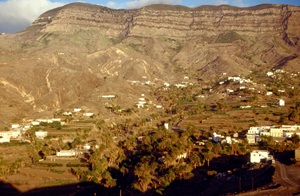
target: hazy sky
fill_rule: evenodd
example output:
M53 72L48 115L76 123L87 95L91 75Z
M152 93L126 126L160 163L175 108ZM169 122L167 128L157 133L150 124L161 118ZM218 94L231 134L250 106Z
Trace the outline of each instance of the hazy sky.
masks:
M72 2L76 2L76 0L72 1L73 0L0 0L0 33L14 33L23 29L27 27L40 15L46 11L54 8L59 7ZM154 4L171 4L184 5L190 7L194 7L202 5L214 5L227 4L241 7L245 7L252 6L265 3L276 4L287 4L291 5L300 6L300 0L112 0L108 1L104 0L83 0L82 2L93 4L97 4L105 6L116 9L124 8L127 9L139 8L147 5Z

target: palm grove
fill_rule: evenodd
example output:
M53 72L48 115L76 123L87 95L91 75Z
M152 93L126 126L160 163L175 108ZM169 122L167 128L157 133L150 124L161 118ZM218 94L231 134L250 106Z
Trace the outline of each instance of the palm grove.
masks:
M109 188L116 187L123 189L137 190L143 192L154 190L158 193L162 194L166 187L175 181L188 180L194 176L193 170L202 167L206 167L208 175L216 173L210 170L210 161L215 157L233 155L231 156L245 155L248 147L246 138L242 143L236 143L221 145L208 139L204 146L194 145L202 138L208 138L212 136L212 131L218 131L212 126L209 130L203 131L199 131L191 122L186 128L175 131L167 129L162 124L167 123L172 126L185 117L200 114L205 111L213 111L225 113L230 108L225 100L221 100L216 104L214 109L202 103L197 96L206 92L204 88L200 90L193 86L189 86L186 88L178 88L172 85L167 92L160 88L152 91L152 95L167 108L163 111L153 111L151 115L152 120L157 119L157 126L150 126L149 122L145 119L131 119L129 114L141 112L136 108L130 108L130 113L126 114L126 118L119 124L105 122L101 120L95 122L97 129L97 133L91 133L91 130L81 130L76 132L77 136L72 143L64 144L61 138L56 142L49 140L42 142L36 139L34 135L35 127L27 131L28 136L32 138L32 142L28 147L28 154L33 164L38 162L38 160L54 153L62 149L70 149L88 139L93 139L92 152L87 160L89 168L88 170L78 167L71 167L71 172L76 175L79 181L90 181ZM299 144L299 138L294 138L292 144L286 146L282 144L274 143L270 137L262 138L261 147L271 149L275 151L281 151L288 148L293 149ZM24 166L24 160L20 159L11 165L4 161L0 161L1 174L6 175L10 172L16 172L19 168ZM232 131L238 131L238 128L234 127Z

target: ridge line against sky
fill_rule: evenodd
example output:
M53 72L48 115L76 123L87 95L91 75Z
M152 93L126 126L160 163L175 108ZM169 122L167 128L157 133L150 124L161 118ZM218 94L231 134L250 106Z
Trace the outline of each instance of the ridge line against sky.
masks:
M106 0L85 0L79 1L73 0L0 0L0 33L14 33L22 30L26 28L43 13L51 9L62 6L69 3L76 2L81 2L100 5L115 9L134 9L143 7L152 4L162 4L183 5L189 7L195 7L203 5L217 5L226 4L234 6L243 7L255 6L255 5L267 3L272 4L285 4L297 6L300 6L300 0Z

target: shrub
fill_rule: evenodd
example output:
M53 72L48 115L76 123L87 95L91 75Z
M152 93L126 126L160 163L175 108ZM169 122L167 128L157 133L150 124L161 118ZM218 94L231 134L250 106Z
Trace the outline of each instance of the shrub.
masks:
M48 171L55 173L61 174L65 172L63 169L62 171L58 170L51 169Z
M219 35L216 41L218 43L231 43L237 40L242 40L241 36L238 33L234 32L230 32L225 34L222 33Z
M89 165L87 164L79 164L69 163L65 166L68 167L89 167Z
M211 171L207 171L207 175L210 176L216 175L217 173L217 171L213 170L209 170Z
M55 163L39 163L37 164L49 167L63 167L63 164Z

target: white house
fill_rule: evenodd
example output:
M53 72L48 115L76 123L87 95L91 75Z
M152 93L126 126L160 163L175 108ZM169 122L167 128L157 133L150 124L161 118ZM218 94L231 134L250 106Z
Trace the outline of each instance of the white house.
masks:
M285 106L285 101L282 99L280 99L278 104L280 105L278 106Z
M270 132L268 131L262 131L264 132L260 132L260 136L271 136Z
M225 144L232 144L232 140L231 136L226 136L225 139L224 139L220 142L223 144L227 143Z
M0 137L5 138L11 138L13 134L13 132L11 131L4 131L0 132Z
M165 130L166 128L168 131L169 125L168 123L164 123Z
M144 106L147 102L143 101L139 101L138 104L135 105L139 108L143 108Z
M32 121L31 123L33 126L37 126L40 125L40 122L36 121Z
M269 76L269 77L274 75L274 73L272 72L267 72L266 75Z
M282 137L284 136L283 132L287 130L284 128L278 128L272 127L274 128L270 128L270 130L265 130L262 132L260 132L260 135L263 136L267 136L278 137Z
M212 138L214 142L216 142L217 143L222 141L223 138L224 140L224 136L220 135L218 135L218 134L214 132L213 134L213 138Z
M56 156L68 156L66 157L76 156L76 151L74 150L61 150L60 152L56 152Z
M36 121L40 122L41 124L41 122L48 123L53 123L53 121L49 119L37 119Z
M20 127L20 125L16 123L12 123L11 126L12 129L15 129Z
M66 116L72 116L72 112L64 112L63 115Z
M243 109L247 108L251 108L251 106L249 105L245 106L241 106L239 107Z
M0 138L0 143L10 142L10 138Z
M180 84L176 84L174 85L178 88L185 88L186 86L187 85Z
M48 132L46 131L37 131L39 132L35 132L35 136L39 139L44 139L48 134Z
M117 96L113 95L103 95L102 98L115 98Z
M184 158L187 158L187 153L186 152L182 154L181 154L176 157L176 161L177 160Z
M84 113L83 116L90 117L91 117L95 114L93 113Z
M233 134L233 138L238 138L239 135L238 132L236 132Z
M272 95L274 93L270 91L269 91L265 94L268 95Z
M273 156L268 154L270 153L266 150L255 150L250 153L250 162L253 163L266 163L268 161L272 161L273 164L275 162Z
M135 105L138 107L136 108L143 108L144 106L144 104L139 103Z
M246 135L248 142L248 144L254 144L256 142L255 137L256 139L256 135L252 134L248 134Z
M79 112L83 109L79 108L76 108L72 111L77 112Z
M83 147L83 149L87 150L91 149L91 145L92 146L90 143L86 143Z
M228 77L228 80L239 81L242 79L239 77Z
M267 130L271 128L270 126L262 126L260 127L250 127L249 131L248 129L248 134L253 134L260 135L260 132L262 132L267 129Z
M32 126L32 124L30 123L24 123L23 126L23 131L25 131L29 130Z
M300 125L282 125L281 127L285 129L287 131L293 131L300 130Z

